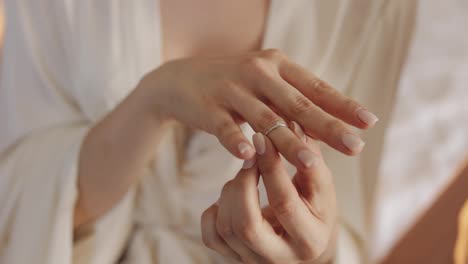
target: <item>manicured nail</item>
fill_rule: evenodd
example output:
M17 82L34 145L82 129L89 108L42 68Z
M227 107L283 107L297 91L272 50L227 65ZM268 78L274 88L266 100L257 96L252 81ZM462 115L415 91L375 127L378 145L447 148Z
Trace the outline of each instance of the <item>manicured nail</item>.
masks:
M265 152L266 145L265 144L265 139L262 133L261 133L258 132L253 135L253 143L255 147L256 151L259 155L263 155Z
M358 118L363 122L369 126L372 126L379 120L377 116L367 110L363 108L359 108L356 113L357 113Z
M251 168L255 165L256 161L255 156L252 158L244 161L242 168L245 169L249 169Z
M363 148L365 144L359 137L353 134L347 133L342 136L342 141L345 146L354 153L359 153Z
M292 129L295 134L304 142L307 142L307 138L303 130L300 125L296 124L298 123L294 121L291 122L292 126Z
M243 142L239 144L238 147L239 152L242 154L246 153L251 150L253 151L253 149L251 145L247 143Z
M309 168L315 165L318 161L315 155L311 151L307 150L300 150L297 155L298 159L302 162L305 167Z

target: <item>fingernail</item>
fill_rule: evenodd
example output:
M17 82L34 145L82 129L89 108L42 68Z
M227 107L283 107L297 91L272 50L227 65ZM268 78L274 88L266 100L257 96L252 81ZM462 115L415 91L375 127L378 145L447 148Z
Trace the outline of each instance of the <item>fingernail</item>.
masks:
M292 121L292 129L295 134L304 142L307 142L307 138L303 130L300 125L296 124L298 123L294 121Z
M365 144L359 137L353 134L347 133L343 135L342 140L343 144L354 153L359 153L363 148Z
M357 115L360 120L366 124L370 126L372 126L379 120L377 116L367 110L363 108L361 108L357 110Z
M238 145L238 149L241 154L247 153L249 150L253 150L251 145L247 143L243 142Z
M266 145L265 144L265 140L263 134L262 134L258 132L253 135L253 143L255 147L256 151L259 155L263 155L265 152Z
M309 168L313 166L317 163L317 159L313 153L311 151L307 150L300 150L297 155L298 159L302 162L305 167Z
M252 158L244 161L242 168L244 169L248 169L252 168L255 164L256 161L255 156Z

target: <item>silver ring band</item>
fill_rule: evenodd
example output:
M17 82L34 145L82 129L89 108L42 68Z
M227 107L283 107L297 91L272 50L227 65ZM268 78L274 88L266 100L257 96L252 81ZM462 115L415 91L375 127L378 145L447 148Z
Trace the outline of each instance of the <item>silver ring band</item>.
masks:
M279 121L277 122L264 133L265 135L266 136L274 130L280 127L288 127L287 123L283 121Z

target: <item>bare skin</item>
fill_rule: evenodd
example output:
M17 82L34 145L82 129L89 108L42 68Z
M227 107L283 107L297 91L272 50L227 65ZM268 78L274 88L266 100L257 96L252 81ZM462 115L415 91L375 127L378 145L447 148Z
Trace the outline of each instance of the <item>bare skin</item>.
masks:
M263 38L269 4L269 0L248 0L228 1L206 0L160 0L160 6L162 17L164 60L170 60L195 56L226 56L243 54L250 51L254 51L260 49Z
M307 135L323 141L345 154L356 155L362 150L361 140L350 130L349 125L363 129L371 127L375 122L371 119L362 119L362 113L371 114L356 102L342 95L330 86L287 58L284 54L276 50L259 51L264 30L268 4L265 0L220 1L210 0L195 1L161 0L165 63L142 78L139 84L125 100L90 130L81 147L78 178L79 196L75 211L75 227L94 221L113 207L137 181L152 158L161 127L172 120L176 120L186 125L215 135L223 146L236 157L246 160L252 159L256 155L255 149L240 131L239 124L247 121L257 132L264 132L279 120L296 121ZM269 135L267 142L271 142L270 153L280 153L301 171L312 171L318 152L290 129L278 129ZM304 241L312 254L299 255L293 254L300 244L294 245L288 244L282 249L290 248L288 263L314 258L319 263L324 262L319 257L329 250L333 236L331 220L323 224L323 228L315 244L311 241ZM278 179L290 179L283 173L275 173L265 168L281 168L275 159L264 159L259 157L259 171L263 176L275 174ZM280 189L272 181L269 196L287 197L298 193L297 188ZM320 207L332 219L337 206L328 203L328 198ZM327 196L334 197L334 187L323 189ZM258 253L264 261L273 258L268 252ZM309 175L325 173L325 168ZM356 144L349 146L350 136ZM238 257L243 255L232 248ZM313 219L313 214L308 214L309 220Z
M316 142L305 135L298 125L294 124L291 128L300 139L305 140L307 145L314 154L314 164L308 169L299 169L291 180L284 167L277 151L269 138L259 133L255 134L253 140L258 151L255 158L245 161L243 167L234 179L225 184L218 202L214 204L205 211L202 217L202 231L204 244L223 255L236 259L245 263L327 263L332 259L336 236L336 200L332 174L326 165ZM261 174L268 196L269 205L264 208L260 208L257 185ZM287 128L279 128L275 133Z

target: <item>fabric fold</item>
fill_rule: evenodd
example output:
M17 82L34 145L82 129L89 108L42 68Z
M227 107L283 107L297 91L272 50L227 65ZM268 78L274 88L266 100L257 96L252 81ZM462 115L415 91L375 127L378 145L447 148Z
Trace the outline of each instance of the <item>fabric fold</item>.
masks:
M85 126L78 125L69 127L47 130L37 135L26 138L16 145L7 156L2 156L0 160L0 211L0 241L5 243L1 248L0 263L47 263L56 264L71 263L71 259L73 247L73 216L75 201L77 194L76 184L78 155L81 141L87 130Z

